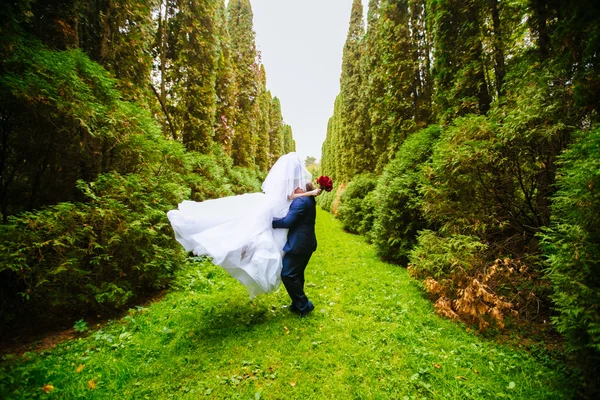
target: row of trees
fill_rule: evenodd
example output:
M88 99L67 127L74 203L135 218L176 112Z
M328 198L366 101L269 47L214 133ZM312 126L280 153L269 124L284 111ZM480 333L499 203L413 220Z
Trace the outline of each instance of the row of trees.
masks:
M198 200L259 190L263 176L280 155L295 149L291 128L282 121L281 103L266 89L266 75L256 48L249 0L215 0L130 0L84 1L80 0L18 1L0 3L0 215L0 321L14 320L24 307L51 315L98 310L123 305L141 294L164 286L184 257L166 219L166 212L187 197Z
M552 313L553 325L565 335L571 348L597 355L600 348L599 280L600 272L597 249L600 238L600 222L593 215L598 208L598 177L600 152L595 152L600 133L598 117L600 86L600 8L586 1L491 0L487 1L371 0L364 29L361 0L354 0L344 52L339 92L322 149L321 173L335 179L338 191L320 196L320 205L337 213L347 230L368 235L383 258L402 264L409 263L412 275L423 279L441 314L479 324L481 329L506 326L506 316L514 315L510 322L527 321L532 327Z

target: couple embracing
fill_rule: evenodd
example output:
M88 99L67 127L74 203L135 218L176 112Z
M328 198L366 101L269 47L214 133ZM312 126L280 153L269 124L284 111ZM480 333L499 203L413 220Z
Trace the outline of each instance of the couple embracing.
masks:
M199 255L208 255L212 257L213 263L220 266L245 286L251 298L259 294L272 292L277 289L282 281L292 301L290 311L304 317L315 308L304 293L304 271L317 245L315 233L316 206L315 197L322 191L312 186L312 177L296 153L290 153L283 156L274 164L262 185L262 193L254 193L209 200L201 202L187 201L180 203L177 210L168 211L168 216L175 233L175 237L187 251Z

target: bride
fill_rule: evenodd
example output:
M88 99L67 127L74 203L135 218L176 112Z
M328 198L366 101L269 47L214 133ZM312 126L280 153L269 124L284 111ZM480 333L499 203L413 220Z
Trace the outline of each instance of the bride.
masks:
M299 194L293 195L296 188L304 189L312 181L312 177L296 153L289 153L281 157L272 167L262 185L263 193L254 193L209 200L201 202L185 201L180 204L177 210L171 210L167 214L175 233L176 240L183 245L186 251L199 255L208 255L212 257L213 263L222 267L233 277L246 286L251 299L259 294L271 292L279 287L283 253L283 248L287 239L287 229L272 229L273 218L282 218L287 214L291 199ZM300 195L315 195L319 192L315 190Z

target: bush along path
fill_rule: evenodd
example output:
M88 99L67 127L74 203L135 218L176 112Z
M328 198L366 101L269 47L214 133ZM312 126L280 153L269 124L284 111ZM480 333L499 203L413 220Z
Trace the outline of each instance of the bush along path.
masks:
M219 268L205 262L193 262L180 273L171 292L160 301L145 308L131 309L128 316L100 328L91 327L85 336L59 344L50 350L18 356L5 355L0 369L0 398L98 398L155 399L159 398L326 399L361 398L372 399L568 399L575 395L568 369L541 352L534 356L518 348L500 345L469 332L466 327L435 315L431 304L404 269L378 260L372 247L361 237L344 233L330 214L319 210L317 221L318 248L307 269L307 293L316 306L315 312L302 320L285 308L289 301L283 286L277 292L249 301L244 288Z

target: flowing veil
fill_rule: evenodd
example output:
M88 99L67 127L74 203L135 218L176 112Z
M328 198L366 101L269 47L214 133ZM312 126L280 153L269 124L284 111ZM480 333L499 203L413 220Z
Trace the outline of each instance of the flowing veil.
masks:
M175 233L176 240L187 250L197 255L210 255L213 259L213 263L222 267L232 276L245 285L251 298L258 294L271 292L279 287L282 257L288 230L272 229L271 223L274 217L280 218L286 215L290 202L287 198L299 187L304 189L312 177L305 167L303 162L296 153L289 153L279 158L269 172L262 186L263 193L254 193L209 200L201 202L185 201L180 204L177 210L171 210L167 214Z

